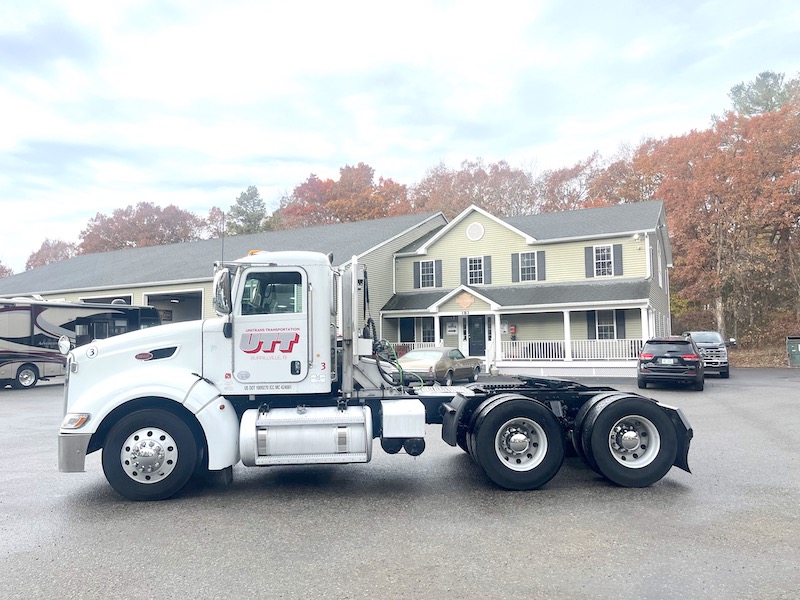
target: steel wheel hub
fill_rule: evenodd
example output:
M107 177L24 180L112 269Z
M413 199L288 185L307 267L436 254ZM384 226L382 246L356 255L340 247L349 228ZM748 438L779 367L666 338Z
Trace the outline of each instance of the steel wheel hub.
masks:
M495 437L495 447L496 453L501 462L509 468L515 471L528 471L538 466L545 457L547 450L547 437L541 426L533 420L522 417L518 417L508 421L499 428Z
M642 468L650 464L658 455L660 448L660 434L655 425L647 418L637 415L625 416L617 421L611 429L609 436L609 448L613 457L621 464L628 468Z
M146 484L159 482L171 474L175 467L178 456L177 446L174 440L167 432L157 428L145 428L133 432L126 440L121 450L120 455L121 464L124 471L130 478L140 483Z

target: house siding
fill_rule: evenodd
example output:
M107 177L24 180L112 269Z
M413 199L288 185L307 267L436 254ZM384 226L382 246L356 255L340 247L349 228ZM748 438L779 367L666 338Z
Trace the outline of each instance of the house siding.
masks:
M546 282L555 283L586 280L585 267L585 248L597 245L621 246L623 273L620 277L639 279L645 278L648 272L645 245L642 240L636 241L630 235L593 241L587 240L549 244L527 244L524 238L510 229L479 213L475 212L458 223L441 238L429 246L426 254L413 257L399 257L396 263L396 292L414 291L414 263L423 260L443 260L443 273L442 288L453 289L462 284L459 263L460 258L479 256L491 256L491 283L482 285L515 286L537 285L538 281L515 281L512 273L513 255L522 252L544 252ZM480 240L472 241L467 236L467 229L477 223L484 227L484 235Z

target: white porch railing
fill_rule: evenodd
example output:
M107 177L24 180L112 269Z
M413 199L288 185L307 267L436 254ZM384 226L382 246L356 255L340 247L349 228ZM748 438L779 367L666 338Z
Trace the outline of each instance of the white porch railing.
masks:
M501 360L565 360L565 341L501 341Z
M436 346L436 342L389 342L394 348L399 357L407 352L415 349L432 348Z
M636 339L616 339L614 340L575 340L571 341L573 359L578 360L604 360L627 359L637 359L643 345L642 340Z
M620 340L573 340L570 344L572 360L624 360L637 358L643 344L642 340L636 339L622 339ZM547 341L530 340L526 341L501 341L501 360L523 360L566 361L567 357L565 341Z

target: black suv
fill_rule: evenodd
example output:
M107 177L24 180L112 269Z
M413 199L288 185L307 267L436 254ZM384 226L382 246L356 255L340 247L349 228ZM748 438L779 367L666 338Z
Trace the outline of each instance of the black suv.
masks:
M676 337L653 338L646 341L638 358L637 376L639 388L645 389L649 383L674 381L692 386L696 390L701 392L704 388L704 368L699 349L691 338Z

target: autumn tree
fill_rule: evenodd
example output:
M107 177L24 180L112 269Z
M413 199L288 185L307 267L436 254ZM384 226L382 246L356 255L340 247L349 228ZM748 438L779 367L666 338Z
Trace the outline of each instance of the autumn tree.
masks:
M608 203L605 199L594 197L590 194L592 181L598 174L602 166L602 159L597 151L593 154L569 167L547 170L536 179L536 204L537 212L550 212L566 210L572 210L602 205ZM616 199L610 203L617 203Z
M0 262L0 278L6 277L10 276L14 274L12 269L3 264L1 260Z
M228 233L232 235L252 234L267 230L265 222L267 215L266 205L255 186L249 186L246 191L242 192L228 211L226 228Z
M473 204L500 216L513 216L535 212L535 200L533 177L529 172L512 167L504 161L486 165L481 158L473 161L464 160L458 169L452 169L441 163L428 170L422 180L411 188L411 201L415 212L441 211L450 219Z
M347 165L340 169L338 180L327 179L323 180L314 174L294 188L293 192L281 199L279 210L273 216L277 226L284 229L381 218L409 213L411 209L406 186L382 177L375 181L373 168L363 162L355 166Z
M205 220L204 227L205 234L210 238L214 239L222 237L225 231L225 214L219 207L213 206L209 211L208 215Z
M80 232L79 253L84 254L136 247L150 246L183 242L200 239L203 228L203 220L193 213L172 205L162 208L148 202L141 202L134 206L114 210L110 216L99 213L89 221L86 228Z
M31 254L28 259L25 266L26 270L37 268L51 263L58 262L74 257L78 251L77 245L71 242L67 242L63 240L52 240L46 238L39 249Z

